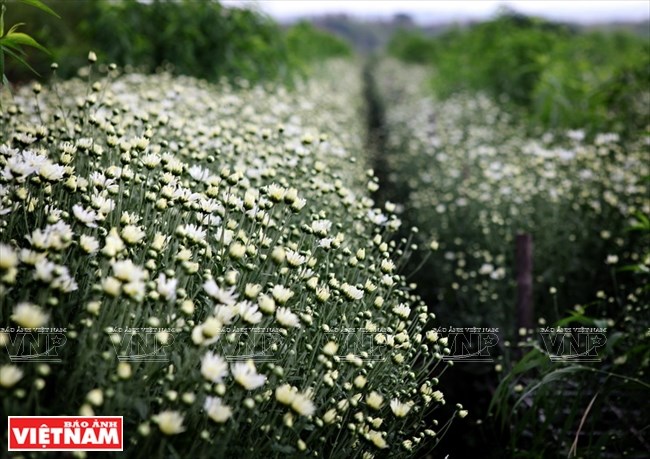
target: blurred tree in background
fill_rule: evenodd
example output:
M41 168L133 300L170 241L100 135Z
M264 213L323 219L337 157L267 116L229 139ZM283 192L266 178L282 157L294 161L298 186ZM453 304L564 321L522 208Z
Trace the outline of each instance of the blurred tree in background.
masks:
M650 78L650 44L647 37L624 30L582 30L577 27L529 17L509 11L503 11L501 15L492 20L448 31L436 37L427 37L416 31L402 30L394 35L387 49L394 56L408 62L431 64L436 72L431 84L435 92L443 98L460 91L481 91L519 108L527 110L534 125L544 128L585 128L592 132L609 130L623 133L646 129L650 104L648 85Z
M85 64L88 51L95 50L101 63L114 63L147 72L164 66L178 73L209 79L241 77L253 81L275 79L287 80L294 74L304 72L311 62L328 57L349 55L351 51L348 43L304 23L289 28L286 32L269 17L250 9L226 8L216 1L170 0L154 0L147 2L132 0L111 1L101 0L51 0L46 4L59 13L62 19L45 17L19 3L11 1L6 15L9 22L25 22L30 25L30 32L37 40L46 44L52 52L52 56L29 55L28 62L42 74L47 74L50 64L53 60L59 63L59 74L63 77L72 77ZM27 70L20 68L7 69L10 80L18 82L33 78Z

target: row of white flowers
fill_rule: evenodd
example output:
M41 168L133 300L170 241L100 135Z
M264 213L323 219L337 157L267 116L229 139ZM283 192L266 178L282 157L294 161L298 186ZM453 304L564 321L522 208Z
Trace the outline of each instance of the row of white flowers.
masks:
M335 64L321 75L290 90L280 87L213 85L194 79L167 75L116 74L114 68L99 79L77 80L2 94L0 118L0 312L0 340L9 352L0 355L0 391L4 414L85 414L124 415L129 456L180 454L184 457L229 456L235 457L289 454L340 457L370 457L383 448L395 457L435 443L454 416L467 414L459 405L437 420L444 397L435 387L443 367L444 344L425 337L422 330L435 318L395 270L404 250L390 238L401 222L389 209L375 209L368 191L377 185L372 171L366 170L358 69L347 64ZM11 363L8 358L31 352L14 344L26 336L21 329L64 328L65 344L54 348L62 363Z
M650 137L621 138L615 133L588 135L582 131L527 133L525 123L493 100L481 94L458 94L444 100L435 99L428 84L436 73L422 67L408 67L386 59L375 74L386 109L387 141L386 161L390 171L389 178L400 195L392 199L404 204L406 223L418 226L421 243L434 239L438 252L426 270L440 302L461 307L449 309L459 325L511 327L514 292L514 238L519 233L533 233L535 248L534 258L536 291L549 292L544 304L538 304L538 312L551 319L556 315L554 295L558 296L561 306L571 307L575 304L562 304L562 298L573 297L576 289L584 290L583 301L593 301L596 288L586 279L594 279L597 268L608 278L610 273L604 263L620 259L635 263L641 261L639 254L630 249L622 236L634 213L650 214L648 178L650 171Z

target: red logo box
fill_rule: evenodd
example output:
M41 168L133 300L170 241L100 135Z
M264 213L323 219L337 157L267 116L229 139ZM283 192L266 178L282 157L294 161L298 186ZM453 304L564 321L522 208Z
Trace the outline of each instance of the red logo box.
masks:
M8 451L72 451L76 450L91 451L123 451L123 416L8 416Z

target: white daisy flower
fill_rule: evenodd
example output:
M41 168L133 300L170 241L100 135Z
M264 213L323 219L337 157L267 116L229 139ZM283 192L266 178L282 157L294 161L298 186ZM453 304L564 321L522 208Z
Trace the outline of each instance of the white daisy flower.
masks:
M183 426L184 416L179 411L165 410L152 417L152 420L159 425L158 426L161 432L166 435L173 435L181 433L187 429Z
M262 386L266 381L266 376L258 374L252 361L246 362L238 362L231 365L231 372L236 382L238 383L247 390L252 390Z
M24 375L24 371L17 366L9 364L0 366L0 386L4 388L10 388L20 381Z
M218 397L212 397L208 396L205 401L203 407L208 415L214 422L219 423L223 423L227 421L232 415L232 411L230 407L223 404L222 399Z
M300 321L298 316L292 312L289 308L283 307L279 307L276 311L276 319L282 326L289 327L293 327L300 328Z
M393 413L398 417L403 417L407 415L411 408L412 404L400 402L397 398L390 401L390 407Z
M212 278L203 284L203 287L207 294L214 299L217 303L225 305L233 305L236 303L238 296L235 292L235 288L233 287L227 290L220 288Z
M204 378L214 383L221 383L224 377L226 377L228 373L228 365L225 359L211 351L209 351L201 358L201 373Z
M15 306L11 318L14 321L23 328L38 328L43 326L49 320L49 315L44 312L41 307L27 302L23 302Z

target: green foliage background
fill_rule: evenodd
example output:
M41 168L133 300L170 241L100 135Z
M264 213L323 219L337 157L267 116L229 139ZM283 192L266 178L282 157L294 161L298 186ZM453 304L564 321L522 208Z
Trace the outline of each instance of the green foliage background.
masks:
M51 61L59 63L59 75L65 78L73 76L85 64L88 51L95 50L101 63L112 63L144 71L153 71L163 66L177 73L215 80L221 77L233 78L240 77L251 81L268 80L289 81L293 75L306 73L311 64L325 58L351 55L348 43L306 23L301 23L285 31L271 19L252 9L227 8L215 1L169 0L154 0L149 3L127 0L115 2L99 0L53 0L46 3L62 18L47 17L38 11L11 0L7 4L7 23L24 22L32 35L50 49L52 56L31 53L27 61L42 75L48 75ZM29 69L14 66L7 69L10 81L19 82L34 78Z
M625 133L646 129L649 114L648 85L650 78L650 43L647 38L627 31L585 31L569 25L555 23L510 12L505 12L493 20L463 28L456 28L436 37L427 37L418 32L404 30L395 34L387 49L392 55L408 62L429 64L436 70L431 84L436 93L443 97L465 90L485 92L528 112L533 126L544 128L588 128L591 132L612 130ZM645 91L645 97L637 97Z

